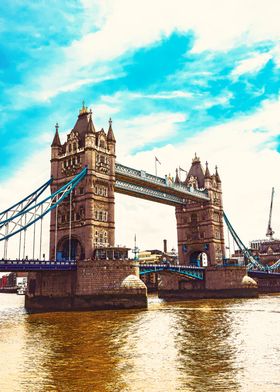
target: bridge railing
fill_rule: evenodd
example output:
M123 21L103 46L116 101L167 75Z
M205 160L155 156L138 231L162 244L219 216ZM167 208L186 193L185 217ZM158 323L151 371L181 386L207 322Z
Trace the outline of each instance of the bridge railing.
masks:
M150 196L154 198L163 200L168 201L175 204L184 204L184 199L175 195L163 192L139 185L133 184L126 182L118 180L116 182L116 188L122 189L128 191L134 192L136 193L145 195Z
M1 259L0 262L0 272L12 272L23 271L27 272L34 271L43 271L41 270L49 271L56 270L65 271L76 270L77 266L77 262L73 260L67 261L61 261L39 260L5 260Z
M147 173L144 171L131 168L118 163L116 163L116 173L123 174L127 175L127 176L142 180L170 188L172 188L186 194L192 194L204 199L208 200L209 199L207 190L197 190L191 187L188 187L182 184L178 184L172 181L169 181L168 178L164 178L160 177Z

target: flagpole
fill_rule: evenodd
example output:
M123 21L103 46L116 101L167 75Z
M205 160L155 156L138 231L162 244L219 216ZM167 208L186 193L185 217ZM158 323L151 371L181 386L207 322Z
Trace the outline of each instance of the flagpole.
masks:
M155 176L157 176L157 160L155 156Z

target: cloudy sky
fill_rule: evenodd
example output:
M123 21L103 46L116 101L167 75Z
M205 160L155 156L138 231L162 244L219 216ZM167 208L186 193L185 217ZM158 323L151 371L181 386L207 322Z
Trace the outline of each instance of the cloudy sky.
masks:
M280 71L280 43L280 0L171 0L136 0L26 1L14 0L0 2L0 73L1 77L0 134L0 211L49 177L50 144L54 133L54 125L58 121L62 133L66 134L73 127L82 101L92 108L94 122L97 129L108 127L108 119L112 116L117 145L117 161L125 164L154 173L154 155L160 159L159 175L173 173L178 165L188 170L195 151L204 163L207 159L211 172L217 163L223 184L224 208L236 230L244 241L265 237L272 185L276 188L272 227L280 238L280 182L279 178L280 158ZM176 246L176 228L173 208L116 194L116 211L117 243L132 246L135 232L141 249L162 247L162 238L168 238L169 248Z

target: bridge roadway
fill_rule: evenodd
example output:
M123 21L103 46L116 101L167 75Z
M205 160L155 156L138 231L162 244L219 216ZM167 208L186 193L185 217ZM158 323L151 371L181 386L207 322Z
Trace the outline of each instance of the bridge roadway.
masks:
M2 260L0 262L0 272L16 272L61 271L73 271L77 270L77 264L76 260L66 261L34 260ZM197 280L204 280L206 267L199 267L182 265L162 264L138 264L133 260L130 261L139 266L140 275L150 274L148 273L168 272L175 273L186 276L189 278ZM248 275L253 278L268 279L276 278L280 279L280 272L249 270Z
M77 263L75 260L69 261L61 261L39 260L5 260L1 259L0 262L0 272L18 272L47 271L72 271L77 269ZM164 264L139 264L134 262L136 261L131 260L132 264L139 265L140 275L148 274L154 272L158 272L167 271L187 276L193 279L204 280L204 268L200 267L187 266Z
M190 187L180 184L175 183L167 178L162 178L148 173L142 170L138 170L116 163L115 170L116 183L115 184L115 191L121 193L139 198L146 199L173 206L185 204L187 200L200 201L208 201L210 200L206 190L196 190Z

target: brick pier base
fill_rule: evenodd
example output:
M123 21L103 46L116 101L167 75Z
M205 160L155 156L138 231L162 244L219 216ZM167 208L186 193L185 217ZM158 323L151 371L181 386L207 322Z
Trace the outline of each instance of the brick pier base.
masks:
M25 297L25 307L29 313L57 311L90 310L115 309L147 308L147 289L145 285L139 278L139 270L130 261L122 260L109 260L99 261L87 260L78 262L77 271L46 271L29 273L28 278L28 292Z
M258 287L247 287L242 284L242 280L246 272L246 267L208 267L205 272L205 277L204 281L192 280L186 277L180 276L177 274L173 274L161 273L160 278L159 289L158 293L159 297L168 300L183 300L209 298L253 298L258 296Z

